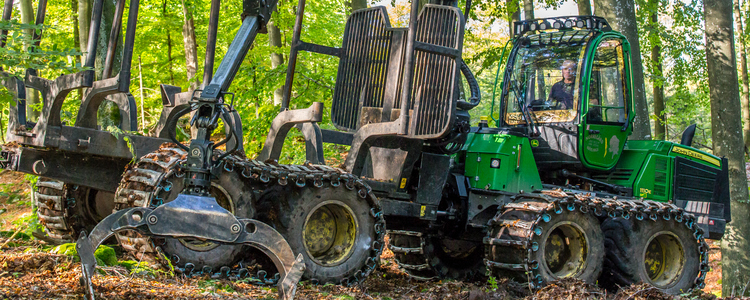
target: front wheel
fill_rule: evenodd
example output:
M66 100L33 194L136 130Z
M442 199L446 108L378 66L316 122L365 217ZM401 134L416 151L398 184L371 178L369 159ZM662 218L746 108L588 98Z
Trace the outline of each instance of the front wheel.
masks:
M378 265L380 253L384 244L384 223L381 215L374 212L379 211L375 197L369 193L362 193L361 189L349 189L342 185L335 187L327 183L320 187L309 185L304 187L290 186L275 186L266 190L258 202L258 219L273 226L287 241L294 252L303 254L307 268L302 278L318 283L350 284L363 279Z
M491 222L489 235L485 240L487 252L487 265L495 276L508 276L524 281L529 281L530 287L537 288L551 281L566 278L576 278L594 285L601 272L604 253L603 237L598 219L589 213L584 213L572 206L568 209L558 206L551 206L550 201L521 199L501 209Z

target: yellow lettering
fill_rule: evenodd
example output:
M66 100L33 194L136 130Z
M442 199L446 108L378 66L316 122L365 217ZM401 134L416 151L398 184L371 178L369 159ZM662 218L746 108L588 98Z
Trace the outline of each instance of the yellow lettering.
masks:
M719 160L711 156L688 149L676 146L673 146L672 150L673 152L704 161L717 166L721 166L721 164Z

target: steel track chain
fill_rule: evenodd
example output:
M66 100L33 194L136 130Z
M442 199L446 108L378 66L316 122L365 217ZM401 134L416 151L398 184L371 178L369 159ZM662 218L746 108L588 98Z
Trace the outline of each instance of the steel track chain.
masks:
M301 165L283 165L272 161L264 162L244 158L232 153L216 166L227 172L236 172L244 178L250 180L245 184L263 184L261 189L265 189L267 184L278 184L284 186L291 182L301 188L309 184L316 188L322 188L327 181L333 187L343 186L350 190L356 189L359 197L367 201L371 208L370 216L376 220L375 227L377 237L370 246L371 255L363 267L351 277L342 279L340 284L349 286L361 282L377 268L384 245L384 240L386 232L384 218L378 201L372 190L364 181L341 169L323 165L316 165L308 163ZM174 164L175 160L180 162L185 160L185 152L173 145L166 144L158 151L145 156L140 160L159 165L163 168L167 167L162 174L144 174L145 180L136 179L153 187L152 192L145 194L137 190L124 190L123 194L118 194L116 199L127 199L128 202L137 203L138 199L151 199L150 207L155 207L164 203L159 196L162 192L171 190L171 183L161 181L173 174L177 177L184 177L185 172L180 163ZM229 266L222 266L217 273L210 269L195 270L191 268L194 264L187 262L184 268L176 268L176 270L187 276L203 275L209 273L212 278L248 279L252 283L262 285L276 284L278 277L268 278L268 273L263 270L258 271L255 277L251 276L240 262L235 269ZM318 281L311 277L310 281L315 285ZM154 247L152 251L160 251L160 247Z
M425 235L423 232L404 230L387 230L391 238L389 248L394 254L396 262L400 269L406 273L411 278L420 281L427 281L439 279L439 277L429 264L429 260L425 254ZM419 240L419 245L416 247L406 247L396 246L394 243L394 238L398 235L408 237L413 237ZM404 262L405 260L409 260L417 262L425 262L410 264ZM420 272L425 274L417 274Z
M503 269L513 271L525 272L532 289L541 287L544 282L538 272L539 262L532 260L532 253L540 249L531 239L536 235L541 235L542 229L541 224L550 220L550 214L558 214L578 211L585 214L590 213L597 217L607 216L611 218L620 217L625 219L634 218L639 221L661 219L683 224L687 229L692 231L700 253L700 264L698 276L694 280L693 289L702 289L705 285L705 277L710 270L708 253L709 247L705 241L703 229L698 226L694 215L670 203L664 203L648 200L622 200L615 198L603 198L580 193L566 192L559 190L546 190L539 194L523 194L514 196L512 200L528 199L539 200L547 204L540 206L519 204L514 202L501 208L495 216L489 222L490 226L517 227L526 231L526 241L517 241L497 240L492 236L492 230L488 230L488 235L485 239L485 263L490 274L493 269ZM488 259L493 246L507 247L526 250L526 256L523 264L510 264ZM509 209L522 210L537 214L535 219L529 223L517 220L505 220L500 216Z

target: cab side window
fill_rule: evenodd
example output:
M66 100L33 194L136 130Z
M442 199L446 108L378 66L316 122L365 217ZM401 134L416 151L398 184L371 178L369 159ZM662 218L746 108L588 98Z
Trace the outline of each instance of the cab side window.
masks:
M587 120L589 123L620 124L627 122L626 100L627 88L626 82L622 41L616 38L602 40L595 53L590 82Z

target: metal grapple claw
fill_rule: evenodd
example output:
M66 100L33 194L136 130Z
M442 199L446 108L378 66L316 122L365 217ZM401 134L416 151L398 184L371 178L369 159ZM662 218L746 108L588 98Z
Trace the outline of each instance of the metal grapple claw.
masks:
M305 269L304 257L300 254L296 257L283 236L267 224L251 219L238 219L217 204L214 198L180 194L175 200L154 209L146 208L131 208L115 212L100 222L89 235L82 231L75 247L81 260L81 284L85 292L86 299L94 300L94 287L91 280L96 268L95 250L105 240L121 230L132 230L147 236L158 237L189 237L206 239L217 243L234 244L244 244L257 248L270 257L280 274L279 287L279 299L289 300L294 298L296 287Z

